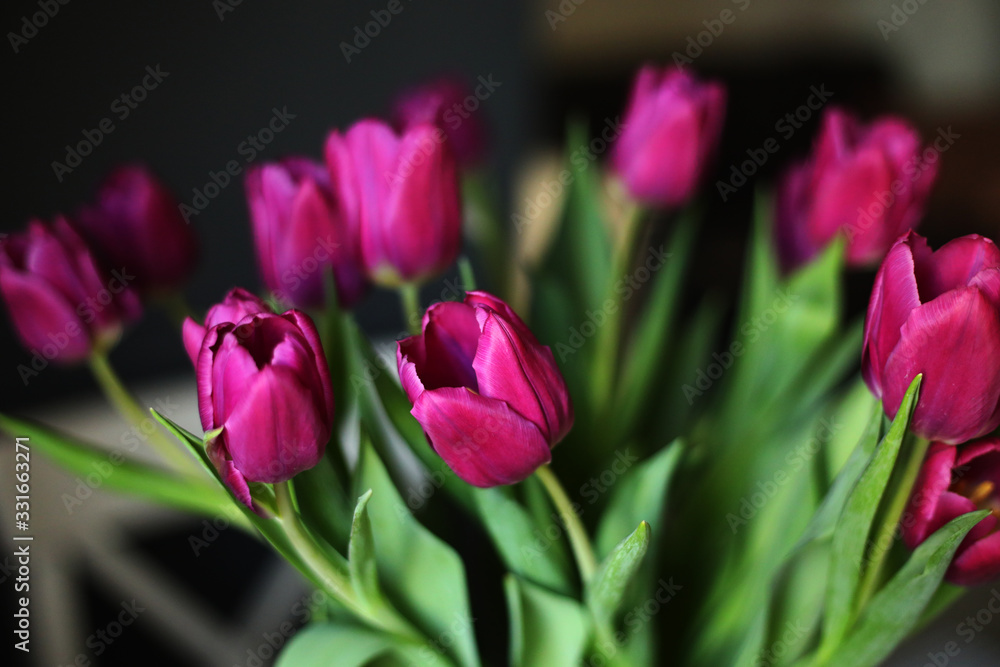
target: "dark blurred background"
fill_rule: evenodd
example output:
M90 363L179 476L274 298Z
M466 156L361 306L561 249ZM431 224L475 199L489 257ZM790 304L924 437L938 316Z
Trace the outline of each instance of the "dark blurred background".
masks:
M813 85L833 92L832 103L854 108L864 116L892 112L910 118L929 140L946 127L961 136L947 152L922 228L935 246L955 235L975 231L996 237L1000 231L1000 128L1000 4L990 0L930 1L846 0L825 3L769 0L533 0L454 3L402 0L403 10L347 62L342 48L385 2L270 3L227 0L169 3L41 1L56 14L25 27L41 10L38 0L12 0L4 4L6 108L4 202L0 234L20 230L31 217L47 218L89 199L104 173L121 161L142 160L160 174L185 204L238 154L238 145L267 125L276 107L295 116L255 160L259 162L297 153L319 157L326 132L366 115L384 115L399 89L442 73L491 77L502 84L478 111L490 128L495 184L507 205L516 209L538 181L524 175L525 166L559 147L567 113L585 113L595 129L621 112L634 69L643 61L670 62L679 53L699 72L724 80L730 91L728 116L719 158L704 191L713 231L696 266L696 285L731 287L737 279L754 184L769 181L789 160L807 153L820 117L817 113L787 140L774 131L776 122L805 102ZM258 289L241 179L234 180L192 221L203 243L203 261L186 294L197 309L209 306L236 284ZM15 369L30 362L6 321L0 320L0 410L27 409L94 389L84 370L45 371L25 385ZM162 314L152 311L125 339L112 357L130 382L189 373L179 338ZM779 137L780 150L725 203L713 185L770 137ZM368 331L392 336L401 327L395 295L375 292L359 309ZM105 117L112 117L116 129L59 182L51 166ZM112 101L141 82L148 66L170 73L123 121L112 112ZM864 308L871 275L851 278L851 310ZM100 591L87 603L103 611ZM732 22L720 23L723 11L731 12ZM165 654L163 664L182 664Z

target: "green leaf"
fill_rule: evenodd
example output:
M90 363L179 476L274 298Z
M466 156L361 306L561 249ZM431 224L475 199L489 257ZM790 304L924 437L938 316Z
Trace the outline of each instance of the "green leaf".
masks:
M841 515L849 495L860 477L869 464L880 438L883 419L883 408L881 402L876 402L872 411L868 427L835 480L820 506L814 515L799 541L792 551L794 553L810 541L826 539L832 536L838 519Z
M330 443L327 452L313 468L299 473L294 479L294 485L299 512L303 522L310 530L336 549L342 552L347 543L352 523L352 515L344 486L336 472L330 457L340 455L329 451L336 443Z
M34 422L0 415L0 428L17 437L28 437L33 449L49 458L72 474L81 475L99 474L102 480L101 489L138 496L165 505L187 511L210 516L219 515L228 505L228 498L207 478L200 480L181 476L147 465L127 460L121 451L104 449L81 441Z
M674 321L679 306L682 302L680 292L694 240L700 211L689 209L680 220L669 243L668 259L660 274L656 277L652 292L634 332L631 344L627 346L615 413L622 432L628 433L639 415L643 413L652 398L660 395L652 390L657 379L662 377L663 355L672 343Z
M938 588L960 544L970 530L985 517L989 515L989 511L984 510L963 515L951 521L918 546L904 566L868 604L848 637L833 654L827 664L865 667L877 665L899 644L916 625L922 612Z
M354 514L348 551L348 564L351 581L355 591L361 598L369 604L379 600L381 596L378 585L374 540L371 523L367 511L367 505L372 495L370 489L359 498Z
M824 617L823 645L827 647L837 644L844 635L853 619L853 608L864 560L866 545L876 513L895 464L917 397L921 377L919 374L910 386L889 429L864 472L850 494L834 530L827 598Z
M639 568L650 542L650 526L643 520L633 533L619 543L602 563L587 586L585 600L599 626L609 626L624 597L628 584Z
M600 521L596 535L595 546L599 559L607 556L615 547L619 536L629 527L645 520L657 530L665 511L667 494L675 470L683 452L683 443L678 439L664 447L651 458L638 464L624 475L616 486Z
M479 664L470 614L463 562L452 549L417 522L400 496L370 442L363 441L357 481L364 488L371 489L372 495L366 506L371 522L380 528L374 537L376 561L385 591L399 609L429 637L453 656L462 667L474 667Z
M589 631L589 625L586 610L574 599L556 594L522 580L513 575L505 577L504 585L511 619L511 667L576 667L582 663Z
M479 516L507 566L512 572L541 585L562 593L570 593L573 588L573 575L566 560L559 560L560 552L551 548L547 542L541 548L535 547L539 539L536 526L530 514L513 498L507 489L496 487L487 489L477 489L474 495Z
M328 623L316 623L298 631L280 653L276 662L276 667L362 667L394 647L393 640L387 635L361 627Z

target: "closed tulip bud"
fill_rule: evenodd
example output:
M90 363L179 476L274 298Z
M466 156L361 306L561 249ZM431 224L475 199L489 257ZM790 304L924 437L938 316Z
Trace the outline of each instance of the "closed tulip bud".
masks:
M917 374L923 374L918 401L910 423L911 431L927 439L956 444L987 434L1000 425L1000 252L991 240L975 235L957 238L933 253L924 238L911 231L894 243L877 273L865 321L862 367L864 379L874 394L883 400L886 413L894 418L908 387Z
M957 447L940 443L932 443L913 489L908 508L900 524L903 540L910 549L914 549L947 523L964 514L979 510L990 510L991 514L975 525L960 544L945 575L947 581L960 586L976 586L1000 578L1000 439L988 438Z
M368 286L360 265L358 227L345 217L332 189L328 172L322 165L304 158L290 158L277 163L271 163L249 170L246 177L246 187L258 264L265 285L280 299L300 308L317 307L325 304L325 277L327 269L332 267L340 307L351 308L364 294Z
M465 102L471 98L478 105L479 101L462 80L455 78L442 78L404 92L394 103L394 119L397 126L404 129L423 123L431 123L443 130L459 165L463 167L475 166L482 158L486 142L483 124L475 110L470 111Z
M51 360L67 363L83 360L96 350L103 351L117 341L124 325L137 319L141 313L141 303L132 288L134 276L124 269L106 273L77 234L61 217L50 226L34 220L25 231L0 241L0 294L6 304L15 328L25 346Z
M549 347L541 345L520 318L502 301L488 293L470 291L463 302L441 302L430 307L423 318L422 333L398 342L397 361L402 385L413 406L411 413L423 428L433 449L461 479L482 488L517 483L532 474L538 467L551 461L550 449L566 435L574 421L569 393Z
M248 508L253 506L247 482L280 483L315 465L320 460L331 435L334 409L331 382L326 360L313 322L301 312L292 310L283 314L261 313L246 316L238 323L223 323L208 329L197 359L199 410L204 431L222 429L208 447L207 453L231 490Z
M660 70L648 64L640 69L635 80L625 114L622 133L613 146L611 164L633 198L645 204L671 208L684 204L693 196L715 151L721 134L725 111L726 95L724 87L718 83L701 81L685 70L678 68Z
M429 123L416 124L398 135L385 123L375 120L361 120L343 134L335 131L328 137L325 150L327 164L348 220L360 230L362 260L369 279L387 288L424 281L444 271L456 259L461 243L461 203L455 161L440 130Z
M840 233L846 239L846 260L852 266L870 266L878 263L895 240L918 223L926 200L937 173L936 163L923 162L919 135L906 121L893 117L883 117L866 126L843 110L832 108L825 113L812 156L802 163L792 166L779 181L776 197L775 231L778 253L783 269L788 272L809 261Z
M110 266L124 266L136 275L136 285L142 292L161 292L176 289L189 277L197 262L198 254L196 237L180 212L177 200L153 174L141 165L127 165L115 169L101 185L95 203L81 208L73 221L88 242Z
M225 297L222 302L211 307L206 314L203 325L189 317L184 321L182 329L182 337L185 348L193 364L197 365L197 358L206 334L207 330L224 323L240 323L246 316L273 312L267 303L255 295L241 288L234 288Z

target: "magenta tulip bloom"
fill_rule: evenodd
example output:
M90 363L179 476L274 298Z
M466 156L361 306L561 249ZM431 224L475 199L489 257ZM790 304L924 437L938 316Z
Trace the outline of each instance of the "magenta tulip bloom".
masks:
M813 153L809 159L790 168L779 182L776 197L775 231L778 254L784 270L788 272L810 260L842 231L847 243L846 260L852 266L870 266L879 262L892 244L902 233L915 227L923 212L923 207L937 173L936 163L922 162L920 136L906 121L893 117L883 117L866 126L843 110L832 108L825 113Z
M574 421L569 393L549 347L541 345L520 318L504 302L485 292L469 292L463 302L441 302L430 307L423 318L422 333L399 342L397 352L398 368L403 387L413 405L411 413L422 426L432 447L458 476L474 486L487 487L517 483L551 460L550 449L566 435Z
M877 273L865 323L862 370L865 381L875 395L882 399L888 417L894 417L908 387L917 374L924 374L917 404L909 429L925 438L957 445L990 432L1000 424L1000 251L991 240L975 235L958 238L932 253L924 238L911 231L893 245Z
M238 323L248 316L257 314L274 312L267 303L255 295L241 288L234 288L225 297L222 302L211 307L206 314L203 326L189 317L183 322L182 333L184 346L193 364L197 365L198 355L205 337L207 330L224 323Z
M914 487L907 512L901 522L902 536L907 546L912 550L950 521L964 514L978 510L989 510L993 513L976 524L961 543L946 574L947 581L960 586L976 586L1000 578L1000 439L989 438L970 443L959 448L941 443L932 444Z
M327 163L348 220L360 230L362 260L369 279L378 284L392 288L404 283L419 283L442 272L456 259L461 243L461 205L455 160L439 129L428 123L416 124L397 136L385 122L363 119L343 134L333 131L328 138L325 151Z
M25 347L47 359L68 364L82 360L96 350L105 350L118 340L124 325L137 319L141 313L141 304L132 287L135 277L125 269L104 272L82 240L63 218L59 218L50 226L36 220L30 223L27 231L0 241L0 293L7 306L13 323Z
M471 99L478 108L479 100L459 78L442 78L404 92L394 103L394 119L397 126L406 129L418 124L431 123L442 129L460 166L465 167L475 166L482 158L486 141L486 133L478 111L469 109L467 101Z
M280 483L315 465L320 460L331 435L334 409L332 387L327 364L314 323L300 311L292 310L283 314L261 313L248 315L238 322L219 324L207 330L197 360L199 407L203 429L207 431L222 428L221 432L209 445L207 452L228 486L243 503L253 507L247 482Z
M641 68L636 77L624 118L624 129L612 149L611 164L634 199L646 204L670 208L683 204L693 196L716 149L721 133L725 113L726 95L724 87L714 82L702 82L681 68L667 68L661 71L650 64Z
M104 181L93 204L81 208L73 221L91 246L113 267L124 267L136 276L136 286L144 292L170 291L179 287L192 273L198 258L197 241L193 231L180 212L177 200L153 174L141 165L128 165L117 168Z
M258 264L265 284L278 298L297 307L318 307L325 303L325 274L328 267L332 267L340 306L346 308L353 306L365 293L368 286L360 265L360 252L357 226L345 218L330 185L329 174L322 165L305 158L289 158L277 163L270 163L249 170L246 177L246 188L253 229Z

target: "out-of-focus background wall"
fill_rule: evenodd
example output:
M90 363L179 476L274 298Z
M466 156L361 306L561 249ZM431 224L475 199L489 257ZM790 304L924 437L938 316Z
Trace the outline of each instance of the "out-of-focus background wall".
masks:
M141 159L158 172L187 204L230 159L240 159L240 143L266 126L277 108L295 117L254 160L258 162L300 152L318 157L326 131L365 115L384 114L398 89L443 72L490 77L501 84L479 110L490 126L497 184L513 212L539 181L520 177L524 166L559 146L567 113L584 114L595 128L620 113L633 71L644 60L665 63L677 59L728 84L730 95L727 124L716 167L704 189L715 232L697 277L705 286L732 284L739 264L753 185L722 202L714 184L770 137L779 137L780 149L750 180L766 184L788 160L806 154L817 126L817 113L786 139L776 133L775 123L804 103L814 86L833 92L831 101L869 116L893 111L914 121L928 140L945 131L958 136L946 152L923 227L934 245L963 232L1000 233L1000 4L989 0L841 0L833 3L780 0L491 0L469 4L402 0L403 10L348 57L343 48L386 2L336 3L211 0L189 3L10 1L4 5L6 122L1 234L21 228L31 217L70 211L91 196L102 175L118 162ZM235 284L258 287L242 187L238 180L225 186L192 221L202 241L204 260L187 293L195 307L206 307ZM96 656L83 642L116 609L121 594L105 584L116 576L84 560L67 560L59 586L83 586L77 607L85 633L62 638L97 664L135 664L135 652L162 635L152 626ZM82 370L47 369L25 384L16 367L30 362L6 323L0 325L0 408L64 415L53 403L93 389ZM129 334L113 357L129 380L155 384L164 378L191 375L176 333L161 315L154 313ZM263 555L224 531L210 580L198 588L221 587L229 592L217 612L224 617L239 598L239 576ZM914 642L897 664L919 665L957 636L957 624L986 607L991 591L976 591L958 611ZM185 538L202 529L196 524L177 527L175 537L143 535L122 548L165 556L161 565L204 574L209 558L193 560ZM52 165L108 116L116 127L71 172L56 176ZM371 331L391 334L399 329L394 295L376 294L362 307L362 320ZM947 664L997 664L999 618ZM168 73L124 119L111 103L141 83L148 66ZM53 530L73 519L56 497L47 504ZM865 274L852 283L852 307L857 313L872 279ZM197 664L191 653L162 654L163 664ZM53 588L48 609L59 610L61 595ZM41 4L59 10L40 20ZM7 594L12 582L5 569L1 586Z

